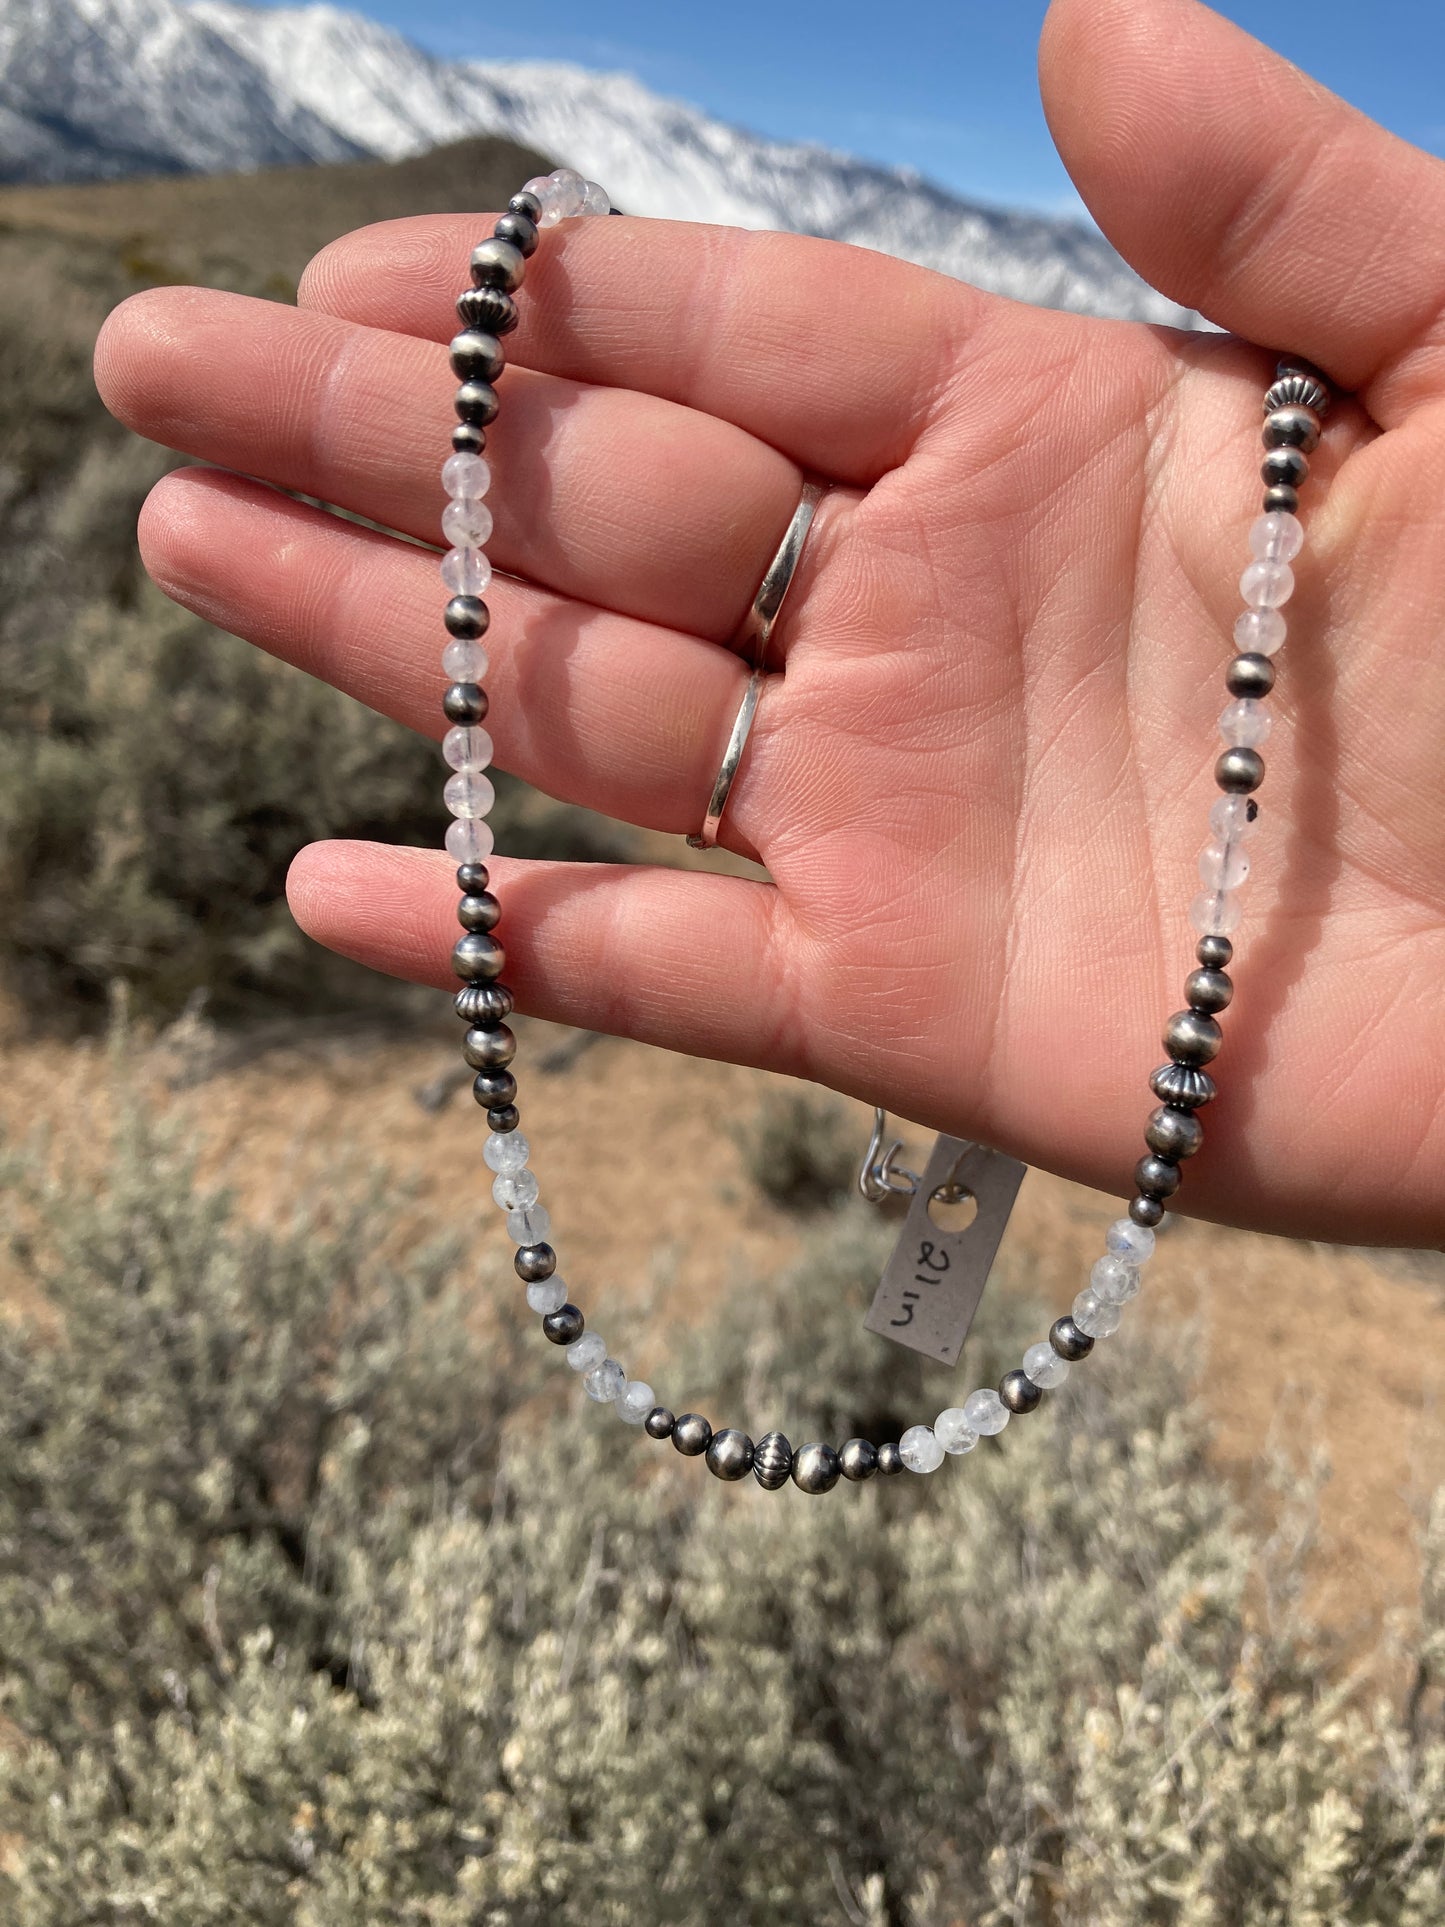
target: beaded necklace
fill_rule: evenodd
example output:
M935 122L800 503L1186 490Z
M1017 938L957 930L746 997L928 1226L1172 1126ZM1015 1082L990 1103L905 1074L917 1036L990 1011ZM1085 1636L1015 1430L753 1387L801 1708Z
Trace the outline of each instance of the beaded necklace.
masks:
M1105 1248L1071 1307L993 1388L980 1388L895 1441L792 1444L780 1430L758 1440L692 1412L677 1417L613 1357L562 1284L516 1101L512 992L500 981L506 955L493 933L501 913L484 860L494 847L486 816L494 799L485 695L489 513L486 431L499 410L495 384L506 363L500 339L518 325L516 294L542 231L570 218L615 213L604 190L567 168L528 181L471 256L471 284L456 302L463 328L450 345L458 423L441 477L449 499L441 527L451 547L441 562L448 641L444 649L447 783L447 850L458 863L460 937L451 958L462 983L454 1008L468 1026L462 1048L491 1132L484 1152L530 1306L592 1400L730 1482L751 1475L768 1490L791 1482L810 1495L904 1470L927 1474L1030 1411L1102 1340L1116 1332L1155 1248L1155 1229L1204 1135L1198 1113L1216 1094L1206 1069L1223 1043L1218 1017L1234 996L1228 973L1264 768L1260 750L1272 727L1267 705L1303 531L1294 511L1331 397L1323 377L1305 362L1282 361L1264 399L1263 511L1249 530L1252 558L1240 580L1245 609L1234 625L1235 656L1228 667L1209 838L1198 860L1202 890L1190 906L1198 964L1184 982L1185 1005L1164 1026L1167 1061L1149 1080L1159 1104L1145 1124L1146 1153L1134 1170L1135 1197L1106 1233ZM911 1193L914 1202L868 1320L869 1327L950 1364L956 1358L1024 1168L989 1149L941 1136L921 1178L894 1170L880 1111L860 1182L866 1196ZM998 1207L978 1212L981 1236L956 1266L969 1234L940 1231L938 1207L962 1199ZM927 1309L938 1303L953 1307L942 1322Z

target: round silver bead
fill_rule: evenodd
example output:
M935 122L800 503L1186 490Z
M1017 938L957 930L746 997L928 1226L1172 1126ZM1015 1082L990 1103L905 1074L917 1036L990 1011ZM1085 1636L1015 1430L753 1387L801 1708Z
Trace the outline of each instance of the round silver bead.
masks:
M1307 455L1315 449L1320 439L1321 427L1319 418L1312 409L1297 403L1272 410L1266 417L1262 434L1264 445L1268 448L1287 446L1297 447Z
M519 1278L528 1283L540 1281L552 1276L556 1269L557 1260L555 1250L548 1243L539 1243L519 1246L514 1255L514 1268Z
M505 366L505 356L501 343L496 336L482 330L468 329L454 337L448 346L452 370L461 380L478 380L488 383L494 383Z
M512 294L521 286L525 273L525 258L520 249L506 239L493 236L479 243L472 251L470 263L472 277L475 287L495 287Z
M452 955L453 968L457 976L474 981L490 981L498 977L505 966L505 952L501 944L486 931L469 931L460 938L454 947Z
M1270 657L1252 652L1239 655L1231 661L1226 671L1226 686L1230 694L1237 697L1258 699L1267 696L1275 686L1276 672Z
M709 1421L699 1414L687 1413L676 1419L671 1434L673 1445L684 1456L693 1457L703 1455L712 1437L712 1429Z
M1297 447L1270 448L1261 465L1260 474L1267 487L1285 486L1298 490L1309 476L1309 460Z
M667 1408L658 1405L653 1407L644 1420L644 1430L654 1439L663 1440L671 1436L675 1423L674 1414Z
M857 1482L869 1479L875 1475L878 1469L878 1451L870 1442L861 1438L850 1438L840 1449L839 1458L842 1475L851 1481Z
M1042 1400L1042 1389L1030 1379L1022 1369L1015 1369L1005 1374L998 1387L999 1398L1009 1411L1018 1414L1032 1412Z
M1217 1056L1223 1041L1223 1033L1217 1021L1206 1012L1186 1009L1172 1014L1165 1027L1162 1040L1171 1058L1186 1065L1203 1065Z
M1202 1125L1192 1112L1165 1106L1154 1111L1147 1122L1144 1135L1149 1148L1162 1158L1177 1161L1193 1156L1202 1148L1204 1135Z
M1210 969L1226 969L1233 957L1234 947L1230 939L1221 933L1209 933L1201 936L1196 947L1196 957L1200 965ZM1259 812L1256 805L1252 811L1247 807L1246 814L1252 822Z
M501 908L499 900L487 890L471 892L459 898L457 909L458 920L464 929L471 931L491 931L500 919Z
M1183 1109L1197 1109L1211 1101L1217 1095L1217 1086L1207 1073L1190 1064L1172 1062L1157 1069L1150 1078L1151 1091L1163 1102Z
M896 1441L890 1441L878 1446L878 1474L882 1476L894 1476L902 1473L905 1468L899 1445Z
M1087 1356L1094 1346L1093 1337L1081 1331L1070 1314L1057 1319L1050 1330L1049 1341L1056 1353L1066 1361L1075 1362Z
M1134 1178L1139 1192L1143 1197L1158 1201L1173 1195L1179 1187L1181 1174L1178 1164L1169 1159L1151 1154L1141 1159L1135 1168Z
M778 1430L764 1436L755 1447L753 1458L753 1473L759 1485L768 1490L776 1490L787 1482L792 1467L792 1450L787 1437Z
M489 1029L473 1028L466 1033L463 1044L463 1056L468 1065L476 1070L493 1070L503 1068L513 1060L517 1046L515 1035L507 1025L499 1024Z
M802 1446L793 1456L791 1475L793 1482L805 1493L817 1495L830 1491L839 1479L841 1468L838 1453L828 1444L814 1442Z
M1219 789L1232 794L1246 794L1258 788L1264 779L1265 767L1263 759L1254 748L1234 746L1224 751L1217 760L1215 767L1215 779Z
M1150 1195L1138 1195L1128 1205L1128 1215L1132 1222L1142 1227L1153 1228L1161 1223L1165 1214L1163 1204L1158 1197Z
M1228 1007L1233 997L1233 982L1223 970L1202 967L1189 974L1184 985L1187 1003L1193 1008L1209 1013L1216 1013Z
M754 1453L753 1442L747 1434L735 1428L725 1428L714 1433L706 1447L705 1458L708 1470L721 1480L732 1482L744 1478L752 1468Z

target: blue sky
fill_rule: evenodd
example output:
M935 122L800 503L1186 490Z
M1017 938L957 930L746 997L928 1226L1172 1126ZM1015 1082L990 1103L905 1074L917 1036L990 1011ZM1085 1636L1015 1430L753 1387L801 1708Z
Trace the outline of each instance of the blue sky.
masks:
M968 196L1062 211L1076 206L1069 182L1051 147L1036 95L1035 46L1046 0L908 0L906 7L854 0L790 6L771 0L609 0L542 0L528 10L456 5L454 0L351 0L351 4L445 56L565 58L592 67L625 68L656 89L689 99L721 117L778 137L811 139L884 161L913 166ZM1445 3L1432 0L1226 0L1217 8L1406 138L1445 154Z

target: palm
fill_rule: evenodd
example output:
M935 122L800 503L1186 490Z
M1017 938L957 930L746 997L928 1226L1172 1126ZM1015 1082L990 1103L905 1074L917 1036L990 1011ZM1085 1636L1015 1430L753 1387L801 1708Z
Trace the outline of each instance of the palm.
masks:
M917 270L821 244L617 221L553 236L534 263L495 450L497 534L491 719L500 762L558 794L664 830L694 829L746 672L725 645L796 496L802 466L833 479L785 616L786 676L767 687L723 838L764 860L773 881L498 862L513 980L525 1009L803 1074L1116 1190L1128 1180L1162 1018L1179 1003L1228 639L1253 503L1264 354L1222 337L1179 337L1008 307ZM1445 1016L1445 832L1432 805L1445 669L1429 646L1444 569L1417 531L1440 506L1428 459L1439 402L1382 348L1367 403L1339 410L1320 451L1281 682L1218 1105L1187 1196L1191 1208L1284 1229L1424 1241L1440 1234ZM470 225L438 219L363 232L322 256L298 314L218 296L159 292L119 312L102 343L101 381L120 412L147 433L431 539L450 382L442 349ZM238 481L189 473L167 481L147 509L147 559L170 592L424 729L435 728L435 561ZM379 966L444 982L451 893L446 859L339 845L306 854L292 897L308 928ZM1134 257L1168 283L1168 241L1144 234ZM1282 339L1331 364L1306 327L1270 314ZM1084 9L1055 7L1054 39L1086 30ZM1230 31L1188 7L1192 31Z

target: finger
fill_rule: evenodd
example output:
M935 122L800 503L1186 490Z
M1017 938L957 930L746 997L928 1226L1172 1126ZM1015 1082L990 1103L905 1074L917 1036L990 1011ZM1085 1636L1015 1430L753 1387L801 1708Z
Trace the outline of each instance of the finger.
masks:
M776 955L785 914L771 884L712 873L584 863L545 863L498 859L488 863L505 911L496 934L506 952L505 978L525 1013L705 1056L789 1071L800 1062L791 1008ZM448 960L457 937L455 868L443 853L356 842L329 842L300 851L288 876L288 899L299 926L319 942L372 968L425 983L455 987Z
M813 238L662 221L629 219L576 221L547 232L527 267L520 328L507 342L513 360L572 379L643 390L738 425L810 469L864 486L905 459L969 341L996 334L1016 307L951 279L865 250ZM456 296L467 284L468 251L490 228L490 218L437 215L383 223L351 233L325 248L305 270L298 299L302 306L442 342L457 332Z
M1060 153L1096 220L1132 266L1166 294L1253 341L1309 357L1362 397L1377 420L1389 425L1423 397L1445 389L1445 260L1438 243L1445 220L1445 164L1397 139L1211 10L1184 0L1053 0L1041 41L1040 68L1045 109Z
M442 734L440 653L446 641L433 556L237 477L184 469L165 478L149 496L140 520L140 546L148 570L169 596L204 617L428 736ZM697 829L748 677L737 658L685 633L662 629L498 577L491 588L487 727L499 765L558 798L646 827L682 833ZM729 803L727 847L754 855L782 734L799 698L775 677L750 738L747 759Z
M487 547L495 563L565 594L722 641L734 632L800 495L801 477L791 460L733 426L666 401L513 369L506 374L505 409L489 440L495 532ZM441 482L456 383L442 348L320 315L204 289L164 288L130 298L107 321L97 351L97 381L109 408L141 434L206 460L320 498L429 542L440 542Z

